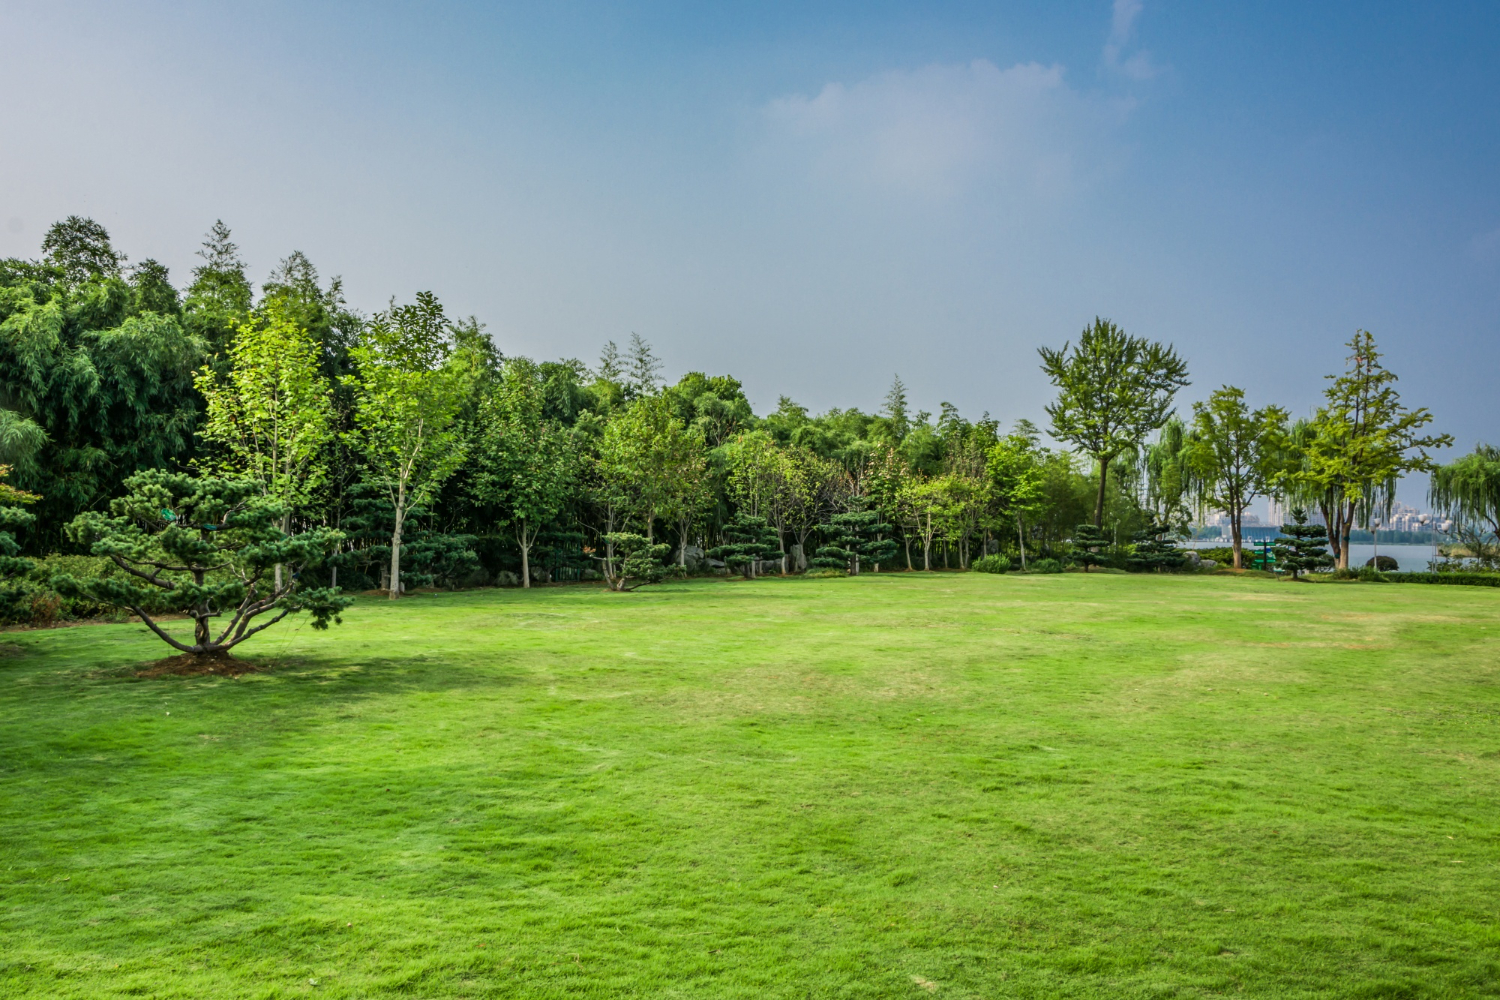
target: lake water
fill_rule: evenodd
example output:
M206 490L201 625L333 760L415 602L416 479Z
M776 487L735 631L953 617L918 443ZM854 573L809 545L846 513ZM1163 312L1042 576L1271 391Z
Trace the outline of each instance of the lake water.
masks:
M1389 556L1397 560L1399 571L1406 572L1427 571L1429 562L1434 558L1433 546L1429 545L1409 544L1380 544L1377 549L1380 555ZM1350 566L1356 568L1361 567L1376 554L1377 546L1370 544L1350 544ZM1227 541L1210 540L1196 540L1191 547L1196 548L1211 548L1229 545ZM1251 547L1248 543L1244 546L1248 552Z

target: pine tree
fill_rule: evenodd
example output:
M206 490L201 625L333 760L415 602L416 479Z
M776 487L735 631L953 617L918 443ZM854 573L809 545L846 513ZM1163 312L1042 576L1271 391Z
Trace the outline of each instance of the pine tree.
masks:
M811 565L844 570L852 575L859 575L861 564L872 565L894 558L898 549L890 525L883 523L878 511L869 509L867 499L857 495L849 498L852 509L832 516L828 523L817 526L829 539L829 544L819 548Z
M736 515L732 522L724 527L725 543L706 552L709 557L722 560L730 570L739 570L748 580L756 575L757 562L781 559L783 555L775 529L769 526L766 518L741 513Z
M1137 572L1162 571L1180 568L1185 559L1170 536L1171 528L1167 525L1154 522L1132 534L1132 553L1126 560L1129 568Z
M1086 573L1090 566L1102 565L1106 560L1101 550L1107 545L1108 541L1099 527L1089 523L1078 524L1075 529L1072 541L1075 546L1070 558L1075 564L1082 565Z
M1292 523L1281 525L1282 538L1277 539L1274 551L1278 566L1291 572L1294 580L1304 572L1314 571L1332 566L1335 561L1328 549L1328 533L1325 525L1309 524L1305 509L1298 507L1289 511Z

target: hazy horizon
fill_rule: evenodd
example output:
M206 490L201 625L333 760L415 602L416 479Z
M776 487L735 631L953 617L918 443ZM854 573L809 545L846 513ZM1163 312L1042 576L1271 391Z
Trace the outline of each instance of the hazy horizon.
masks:
M783 393L812 408L876 408L899 371L917 408L1038 420L1050 393L1034 349L1073 338L1097 314L1180 348L1194 373L1180 410L1226 381L1302 415L1312 408L1356 328L1373 331L1409 405L1430 407L1461 450L1497 437L1490 379L1500 352L1500 191L1494 181L1500 110L1500 7L1447 5L1438 11L1363 5L1213 7L1121 1L999 10L965 4L769 5L726 11L685 6L253 5L10 3L0 15L8 46L0 183L0 256L35 257L47 225L73 212L98 219L132 260L157 258L185 285L205 230L220 217L231 227L257 283L291 250L305 251L325 278L342 275L351 305L367 312L430 288L454 315L477 315L505 353L595 360L604 341L642 334L675 377L690 369L737 376L761 414ZM1402 500L1421 503L1425 476L1403 484Z

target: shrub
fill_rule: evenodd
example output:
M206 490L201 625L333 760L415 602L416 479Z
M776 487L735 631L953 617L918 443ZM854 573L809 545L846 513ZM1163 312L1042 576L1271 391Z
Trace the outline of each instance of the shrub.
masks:
M1357 573L1357 579L1362 582L1386 582L1386 575L1374 566L1368 564L1359 569Z
M1399 583L1450 585L1500 587L1500 574L1471 572L1403 572L1383 574L1384 581Z
M1366 562L1365 567L1372 568L1382 572L1387 572L1396 571L1399 567L1397 560L1391 556L1383 555L1372 557L1372 558Z
M1063 569L1062 563L1056 559L1050 558L1037 559L1030 564L1030 571L1034 573L1052 574L1057 573L1061 573Z
M1011 560L1005 555L988 555L975 560L971 563L971 569L978 572L998 574L1008 572L1011 568Z

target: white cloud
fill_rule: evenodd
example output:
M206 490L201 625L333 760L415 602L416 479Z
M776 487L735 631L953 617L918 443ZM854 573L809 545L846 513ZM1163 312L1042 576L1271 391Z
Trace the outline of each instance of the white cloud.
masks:
M1100 143L1129 110L1129 103L1083 95L1066 85L1063 67L1026 63L1003 70L983 59L963 65L934 65L915 70L887 72L853 84L829 83L815 96L794 95L774 100L764 110L773 142L810 161L815 171L836 181L902 188L941 198L980 183L998 183L1025 194L1050 195L1069 191L1101 167Z
M1103 61L1106 68L1131 80L1145 80L1159 75L1161 69L1154 64L1148 51L1141 50L1125 55L1134 34L1135 22L1143 8L1143 0L1114 0L1110 34L1103 51Z

